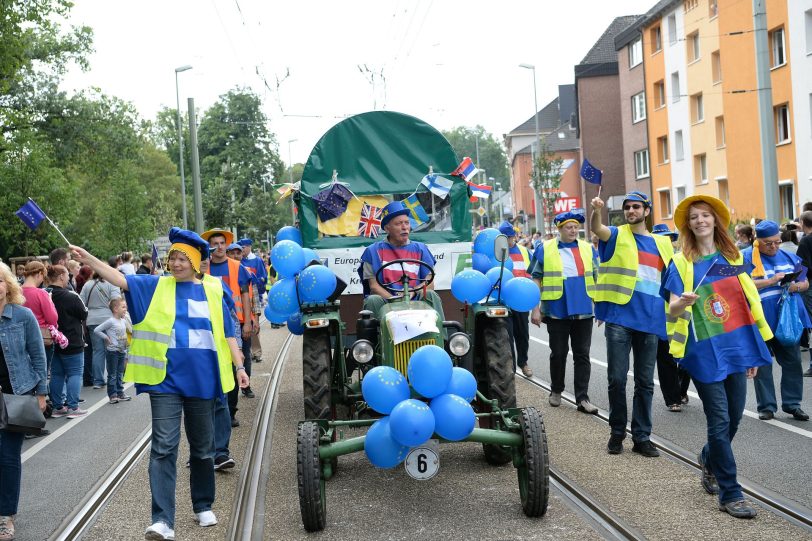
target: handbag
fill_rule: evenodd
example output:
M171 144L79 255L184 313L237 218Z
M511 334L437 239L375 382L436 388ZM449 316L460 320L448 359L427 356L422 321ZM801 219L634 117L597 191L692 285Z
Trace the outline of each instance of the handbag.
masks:
M0 400L4 404L0 407L3 411L0 415L0 426L4 430L12 432L19 432L38 435L41 434L46 422L45 417L39 406L39 402L36 396L30 394L22 395L6 394L0 392ZM5 413L5 420L3 417Z
M790 347L798 344L803 331L803 325L801 321L796 300L789 293L787 285L783 290L779 304L779 316L777 325L774 334L778 341L784 346Z
M40 325L40 329L45 348L51 347L53 343L53 338L50 331L49 327L46 325Z

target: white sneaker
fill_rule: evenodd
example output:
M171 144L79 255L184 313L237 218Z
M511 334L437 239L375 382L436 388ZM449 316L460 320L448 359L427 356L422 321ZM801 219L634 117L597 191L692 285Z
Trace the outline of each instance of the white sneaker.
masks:
M202 527L207 527L216 525L218 522L214 513L210 510L197 513L195 513L195 521Z
M166 540L175 541L175 534L173 529L163 522L156 522L146 529L145 534L145 539L151 541L164 541Z

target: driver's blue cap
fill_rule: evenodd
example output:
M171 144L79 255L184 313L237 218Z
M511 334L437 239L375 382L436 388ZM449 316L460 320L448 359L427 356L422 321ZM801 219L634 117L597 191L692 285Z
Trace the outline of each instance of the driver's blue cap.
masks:
M398 216L411 214L409 210L401 201L393 201L385 206L382 210L381 217L381 227L385 228L389 221Z

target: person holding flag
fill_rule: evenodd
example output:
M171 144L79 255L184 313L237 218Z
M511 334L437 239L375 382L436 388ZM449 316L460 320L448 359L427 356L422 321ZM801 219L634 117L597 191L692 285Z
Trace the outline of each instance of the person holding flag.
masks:
M729 211L721 200L707 195L693 195L680 202L673 215L682 240L683 251L674 256L665 274L662 288L668 316L667 329L670 353L690 374L702 401L707 423L707 440L697 460L702 468L701 484L709 494L718 495L719 509L737 518L753 518L757 513L755 507L744 499L741 487L738 482L736 464L731 444L743 415L747 392L747 379L755 376L760 367L769 367L772 360L765 341L772 339L773 334L766 320L757 288L748 273L749 268L727 231L730 219Z
M806 292L810 286L805 276L801 277L797 273L801 267L799 256L778 248L781 242L779 225L771 220L764 220L755 225L756 239L753 245L742 252L745 261L754 265L751 275L759 292L766 319L774 333L778 327L781 299L785 298L790 302L797 303L798 313L804 328L812 327L809 316L798 293ZM800 407L803 393L803 371L800 353L800 346L798 342L793 345L782 344L778 339L774 339L768 344L782 370L781 379L781 390L782 410L798 421L808 421L809 417ZM777 402L771 365L758 372L754 382L760 420L772 420L777 410ZM790 293L785 297L784 292Z

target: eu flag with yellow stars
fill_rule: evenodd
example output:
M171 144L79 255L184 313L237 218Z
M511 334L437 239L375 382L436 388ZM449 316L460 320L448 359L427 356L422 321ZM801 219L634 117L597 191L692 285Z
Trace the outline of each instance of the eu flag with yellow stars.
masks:
M422 206L417 197L417 194L412 194L404 200L402 202L409 211L409 215L412 227L414 228L429 221L429 217Z

